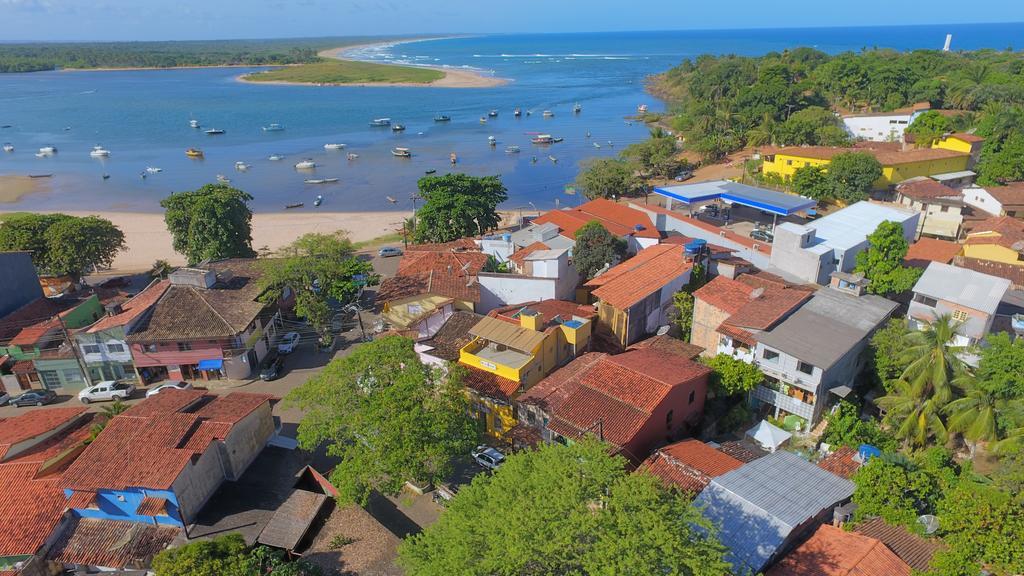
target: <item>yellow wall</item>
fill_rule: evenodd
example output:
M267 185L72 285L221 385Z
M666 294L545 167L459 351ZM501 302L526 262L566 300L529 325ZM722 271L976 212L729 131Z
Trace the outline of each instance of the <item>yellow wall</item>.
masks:
M616 337L621 346L625 346L628 335L628 311L620 310L611 306L604 302L600 302L598 306L598 318L600 322L609 328Z
M961 157L927 160L896 165L883 165L883 175L875 184L875 188L884 188L914 177L966 170L968 165L969 157L965 155ZM772 162L765 161L762 166L762 171L767 174L775 174L784 178L791 178L797 169L807 166L823 166L827 168L829 161L820 159L799 157L795 152L790 154L776 153ZM953 146L963 141L950 138L944 143Z
M961 256L1016 265L1020 266L1024 266L1024 261L1020 260L1020 255L1014 250L995 244L966 244L962 246Z
M489 360L476 355L472 352L479 349L478 339L474 339L472 342L460 350L460 357L459 362L467 366L494 374L504 378L518 382L523 382L522 375L527 372L531 371L532 367L537 364L536 358L520 368L517 368L495 363Z
M972 144L968 142L955 137L946 137L948 138L936 140L932 144L932 148L938 148L956 151L968 154L972 153Z
M794 154L789 154L777 153L774 157L774 161L769 163L766 159L761 170L765 173L775 174L790 179L797 169L807 166L827 166L830 161L812 158L804 158Z
M499 444L505 442L505 436L517 423L511 405L481 396L474 391L468 390L471 402L486 406L487 411L477 410L473 414L483 426L485 435L494 442Z

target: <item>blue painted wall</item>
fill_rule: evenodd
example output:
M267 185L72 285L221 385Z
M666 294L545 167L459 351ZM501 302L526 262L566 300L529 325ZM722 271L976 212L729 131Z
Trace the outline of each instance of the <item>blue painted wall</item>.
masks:
M183 527L176 496L171 490L152 490L140 488L129 488L125 490L99 490L96 495L95 502L96 508L76 508L72 511L80 517L122 521L130 521L151 524L157 524ZM142 500L148 496L167 499L167 516L148 516L135 514ZM72 491L65 488L65 495L70 498Z
M0 275L3 279L2 286L0 290L0 319L26 304L38 298L44 297L35 268L32 263L30 254L26 252L0 252Z

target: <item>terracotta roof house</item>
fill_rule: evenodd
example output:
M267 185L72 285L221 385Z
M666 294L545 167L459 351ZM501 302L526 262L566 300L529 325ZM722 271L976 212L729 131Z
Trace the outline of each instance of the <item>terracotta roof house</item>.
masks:
M417 342L415 348L421 359L424 363L443 366L448 362L458 362L460 350L474 338L469 332L479 321L483 316L473 312L461 311L454 311L441 328L436 331L432 337Z
M638 350L648 348L675 354L690 360L695 360L700 356L703 351L701 347L667 335L657 335L635 343L628 347L627 350Z
M850 446L842 446L829 454L816 463L821 468L843 478L852 479L853 474L860 468L861 463L856 457L858 452Z
M666 244L653 246L640 251L637 255L611 268L587 282L585 286L591 289L591 296L597 303L599 328L614 335L615 339L623 349L646 335L654 333L660 326L667 324L673 295L689 281L694 262L686 256L684 247Z
M476 275L481 272L489 256L477 250L473 251L459 247L456 251L432 250L418 250L410 251L403 255L396 275L382 281L377 294L376 301L379 308L386 312L390 302L409 298L430 295L453 299L455 309L473 311L480 299L480 289Z
M895 576L910 576L912 570L908 564L902 560L879 540L860 534L846 531L830 525L821 525L809 539L784 556L778 563L766 572L766 576L874 576L878 575Z
M258 455L275 431L271 410L271 395L234 392L220 397L196 390L164 390L110 420L103 431L68 468L59 481L76 517L180 526L192 521L223 480L236 480Z
M970 270L1010 281L1012 290L1024 290L1024 266L1017 265L974 258L966 258L958 255L953 262L954 266L965 268Z
M275 344L280 315L278 303L268 304L259 301L260 291L258 282L261 272L254 259L229 259L208 263L196 268L181 268L170 274L169 283L154 303L132 323L126 337L135 364L144 381L167 379L215 379L223 376L240 379L249 377Z
M918 220L917 234L918 238L923 235L957 240L960 234L963 221L963 212L965 205L963 195L960 191L946 186L930 178L919 176L896 185L896 201L904 207L918 212L921 216Z
M1001 186L993 186L987 187L973 186L963 189L965 202L971 206L989 215L996 216L1024 217L1024 182L1011 182Z
M904 262L909 266L925 269L932 262L938 262L950 265L961 250L961 246L957 243L933 238L921 237L909 247Z
M1019 266L1024 266L1024 220L1007 216L991 217L975 224L965 238L961 255L965 257L1004 263Z
M578 358L521 395L517 402L518 420L539 431L545 442L569 440L592 434L617 447L618 451L638 466L655 445L678 438L701 418L710 369L704 366L673 353L648 348L611 356L600 353L588 353Z
M935 553L943 549L942 542L935 540L930 540L909 532L904 528L889 524L880 518L876 518L859 523L855 528L854 532L881 542L912 569L923 572L929 570L931 561Z
M643 464L640 469L661 478L667 485L695 494L703 490L711 479L742 466L743 462L707 444L695 439L687 439L656 450Z
M574 245L576 232L584 225L592 221L597 221L611 233L626 240L628 244L628 251L632 253L658 243L660 234L648 214L635 208L606 199L599 198L587 202L577 207L546 212L533 220L529 226L512 234L512 242L519 247L526 247L536 242L540 242L550 249L570 248Z

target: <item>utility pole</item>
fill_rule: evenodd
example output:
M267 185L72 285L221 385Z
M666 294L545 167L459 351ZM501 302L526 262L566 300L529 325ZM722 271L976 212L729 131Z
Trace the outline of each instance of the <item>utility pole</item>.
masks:
M77 345L71 337L62 317L58 312L57 317L64 338L71 348L77 362L83 374L87 387L91 387L93 385L87 365L79 352Z

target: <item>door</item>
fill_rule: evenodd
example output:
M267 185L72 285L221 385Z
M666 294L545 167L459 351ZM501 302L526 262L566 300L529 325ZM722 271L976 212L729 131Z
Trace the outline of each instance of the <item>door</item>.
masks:
M111 398L110 389L108 386L100 386L95 388L93 392L90 396L94 399L99 400L108 400Z

